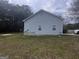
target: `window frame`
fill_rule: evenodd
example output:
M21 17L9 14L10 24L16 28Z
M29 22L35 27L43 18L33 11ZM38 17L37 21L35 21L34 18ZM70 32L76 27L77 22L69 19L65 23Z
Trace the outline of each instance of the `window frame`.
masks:
M38 26L38 27L39 32L40 31L42 30L41 25Z
M56 31L56 25L53 25L52 28L53 31Z

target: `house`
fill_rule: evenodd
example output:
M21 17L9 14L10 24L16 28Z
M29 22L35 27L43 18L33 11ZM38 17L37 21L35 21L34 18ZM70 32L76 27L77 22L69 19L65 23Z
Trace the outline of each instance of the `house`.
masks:
M63 32L63 19L48 12L43 10L41 10L39 11L33 15L25 19L24 20L24 35L60 35L61 34L62 36Z

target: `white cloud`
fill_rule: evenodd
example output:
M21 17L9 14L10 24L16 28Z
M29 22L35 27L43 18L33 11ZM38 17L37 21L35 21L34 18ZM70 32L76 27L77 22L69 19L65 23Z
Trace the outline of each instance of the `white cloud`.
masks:
M66 3L64 3L68 0L12 0L13 3L23 5L23 4L27 4L32 7L32 8L35 12L41 9L44 9L48 11L55 12L63 12L66 6Z
M9 0L10 3L22 5L27 3L27 0Z
M46 0L30 0L27 4L31 6L34 10L35 11L37 11L44 8L44 7L48 5L47 3L50 1Z
M31 3L27 3L35 10L33 11L37 11L41 9L42 9L53 12L64 12L66 5L66 1L68 0L30 0L29 2Z

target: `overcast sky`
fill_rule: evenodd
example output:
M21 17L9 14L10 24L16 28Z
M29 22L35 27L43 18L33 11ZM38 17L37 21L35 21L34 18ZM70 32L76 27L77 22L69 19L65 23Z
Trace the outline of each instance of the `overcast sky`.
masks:
M51 12L63 12L65 9L67 2L67 0L9 0L11 4L12 3L21 5L26 4L24 5L28 5L34 10L32 11L36 11L35 12L41 9L44 9Z
M53 13L57 15L63 15L63 12L67 9L65 8L71 7L70 3L68 3L72 0L9 0L10 3L22 5L29 5L31 7L34 12L36 12L40 10L40 9L44 9L45 10ZM74 21L71 21L72 24ZM69 20L68 21L69 23Z

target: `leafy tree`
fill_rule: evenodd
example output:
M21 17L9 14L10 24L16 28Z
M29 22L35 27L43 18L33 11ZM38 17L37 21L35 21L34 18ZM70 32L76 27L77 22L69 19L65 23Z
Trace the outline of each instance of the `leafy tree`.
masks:
M8 3L8 1L0 0L0 32L18 32L23 31L23 21L21 21L28 17L32 14L33 14L31 11L30 7L26 5L21 6L17 5L13 5Z
M79 23L74 23L76 24L68 24L64 25L64 29L66 30L70 30L79 29Z
M72 20L70 21L75 20L76 23L79 23L79 0L70 0L69 3L67 10L67 14L66 12L67 18L71 19Z

